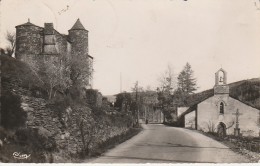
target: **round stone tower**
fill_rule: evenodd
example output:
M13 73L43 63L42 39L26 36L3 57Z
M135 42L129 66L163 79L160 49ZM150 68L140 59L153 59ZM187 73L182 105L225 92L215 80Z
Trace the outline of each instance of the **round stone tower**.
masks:
M24 58L28 55L37 55L41 53L42 51L42 44L43 38L42 34L43 32L43 28L35 25L33 24L28 20L28 22L24 24L16 26L16 42L15 57L20 60L25 60Z
M72 81L77 84L81 84L81 86L87 88L87 87L90 83L90 77L86 72L87 69L89 73L90 72L89 67L90 67L89 62L90 62L88 52L88 32L84 27L78 18L76 22L73 26L69 31L69 39L71 43L71 58L77 61L78 60L86 67L81 67L79 68L77 64L78 62L72 65ZM77 73L80 69L81 71L81 77L74 77L73 71L75 71Z
M78 56L83 56L87 57L88 55L88 30L86 30L78 18L76 22L73 26L69 31L69 39L71 43L71 50L72 58L76 58Z

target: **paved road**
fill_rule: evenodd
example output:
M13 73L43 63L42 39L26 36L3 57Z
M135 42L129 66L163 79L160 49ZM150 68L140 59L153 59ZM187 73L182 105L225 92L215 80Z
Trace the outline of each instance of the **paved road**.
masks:
M232 151L227 147L220 143L197 132L181 128L168 127L160 124L150 124L148 125L143 125L144 129L141 133L135 136L131 139L123 143L112 149L98 158L90 161L92 163L177 163L221 163L231 163L249 162L246 158Z

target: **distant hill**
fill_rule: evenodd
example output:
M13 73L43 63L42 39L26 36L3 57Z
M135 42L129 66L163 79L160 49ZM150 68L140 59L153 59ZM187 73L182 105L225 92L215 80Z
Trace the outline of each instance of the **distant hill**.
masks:
M258 109L260 109L260 78L252 78L254 79L244 80L228 84L230 88L230 96L240 101ZM206 99L214 95L214 92L213 87L212 89L206 90L202 92L194 94L186 98L182 104L179 106L189 106L189 107Z
M260 78L254 78L249 80L245 80L238 82L232 83L230 86L230 96L251 106L256 108L260 110Z
M114 95L105 95L107 96L103 96L107 98L107 99L110 103L114 103L116 100L116 96Z

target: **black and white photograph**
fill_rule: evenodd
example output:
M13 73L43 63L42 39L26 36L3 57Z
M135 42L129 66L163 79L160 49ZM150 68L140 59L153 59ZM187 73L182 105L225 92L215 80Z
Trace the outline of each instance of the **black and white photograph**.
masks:
M192 163L225 164L229 163L238 164L260 163L260 0L0 0L0 153L0 165L11 163L124 164L150 164L157 163L175 164Z

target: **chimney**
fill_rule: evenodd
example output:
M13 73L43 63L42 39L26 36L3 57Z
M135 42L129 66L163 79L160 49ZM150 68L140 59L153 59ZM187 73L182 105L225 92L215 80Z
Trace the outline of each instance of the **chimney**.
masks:
M43 53L46 54L57 54L58 52L56 47L55 36L54 32L53 23L45 23L44 26L44 38L43 45L44 45L43 49Z
M54 34L53 29L54 31L53 23L44 23L44 34L46 35L50 35Z

